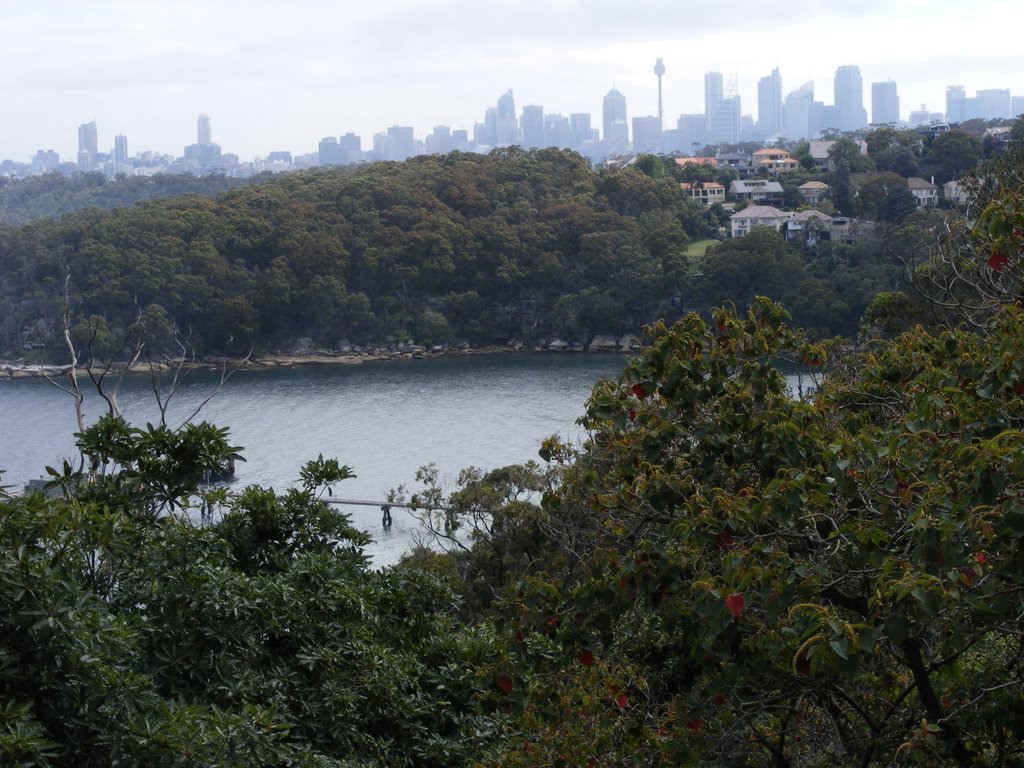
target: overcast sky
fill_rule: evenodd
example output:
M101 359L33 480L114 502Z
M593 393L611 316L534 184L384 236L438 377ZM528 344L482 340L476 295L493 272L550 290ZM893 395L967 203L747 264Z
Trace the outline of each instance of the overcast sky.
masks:
M662 56L667 70L663 82L666 127L673 127L679 113L703 112L703 74L714 69L735 78L745 114L757 115L756 81L779 66L784 94L813 79L817 99L832 104L834 71L838 65L859 64L870 118L870 82L897 80L903 118L923 103L942 113L946 85L963 84L969 96L984 88L1009 88L1014 95L1024 95L1024 5L1018 0L825 0L769 3L739 0L720 5L664 0L525 0L501 3L459 0L0 0L0 157L26 161L38 149L54 149L67 161L76 157L78 124L97 120L100 151L110 151L115 133L127 134L130 154L147 149L177 154L195 139L197 114L210 115L213 140L245 161L274 150L314 151L320 137L354 131L362 136L364 149L372 147L372 135L392 125L412 125L420 139L438 123L470 130L503 91L513 89L517 109L537 103L550 113L591 112L593 126L599 126L602 97L614 86L626 96L629 117L657 113L655 59Z

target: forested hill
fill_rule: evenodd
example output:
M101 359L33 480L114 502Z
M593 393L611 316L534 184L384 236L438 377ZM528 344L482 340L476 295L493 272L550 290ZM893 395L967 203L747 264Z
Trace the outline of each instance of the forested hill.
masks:
M192 194L211 196L266 178L235 179L220 175L196 176L189 174L158 174L151 176L124 176L113 180L98 172L81 173L68 177L56 172L15 180L0 176L0 224L21 224L43 218L54 218L89 208L109 209L133 205L143 200Z
M153 200L107 212L91 210L0 231L0 352L60 356L59 321L66 274L75 322L92 324L98 353L108 352L141 314L153 352L169 342L172 325L190 334L198 354L285 350L304 338L321 348L405 340L431 345L462 341L486 344L561 338L585 341L591 334L636 332L646 322L732 299L745 304L755 290L789 302L796 321L817 319L820 333L853 330L865 304L892 281L861 255L858 275L830 258L826 279L815 274L817 254L803 253L766 234L723 245L703 259L687 254L690 242L715 232L723 222L721 208L706 210L684 198L670 172L594 171L581 156L557 150L508 150L485 155L422 156L400 164L378 163L353 171L324 169L278 176L213 197L193 196Z

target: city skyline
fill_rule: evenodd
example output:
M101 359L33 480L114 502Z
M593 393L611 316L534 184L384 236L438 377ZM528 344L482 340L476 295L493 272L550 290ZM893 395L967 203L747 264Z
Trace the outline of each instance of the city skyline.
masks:
M0 52L0 97L7 123L0 139L0 158L25 162L38 150L52 149L68 160L76 157L78 125L97 121L100 152L110 152L116 135L128 136L131 149L177 154L196 139L196 115L211 115L216 143L246 159L277 151L314 152L322 136L356 133L368 147L374 135L394 126L410 126L419 139L439 125L470 132L499 94L512 89L517 105L541 105L546 113L590 113L594 126L600 125L603 97L614 88L627 98L630 118L658 115L658 82L651 65L663 58L664 127L673 127L680 115L704 112L704 73L717 70L736 82L744 113L757 118L758 82L778 68L784 97L813 80L818 100L830 101L837 66L859 65L867 110L872 82L897 81L902 119L925 103L931 112L944 113L947 86L959 83L968 92L998 88L1024 95L1024 56L1013 41L1014 20L1024 13L1009 2L979 2L965 15L962 3L868 0L853 10L827 1L808 13L795 8L766 11L746 0L696 19L666 14L667 5L641 0L626 9L604 2L527 3L500 20L464 0L422 5L400 0L379 8L356 3L343 9L321 0L297 0L286 8L266 1L210 3L141 0L128 6L107 0L84 5L60 0L38 0L4 12L8 39ZM750 42L734 25L743 18L750 18Z

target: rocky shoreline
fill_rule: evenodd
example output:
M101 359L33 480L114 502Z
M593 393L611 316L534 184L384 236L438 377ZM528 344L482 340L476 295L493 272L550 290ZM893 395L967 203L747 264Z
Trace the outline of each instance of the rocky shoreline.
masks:
M291 367L321 365L349 365L367 362L406 360L456 356L533 353L567 353L594 352L626 354L640 348L640 339L632 335L620 337L598 335L585 344L557 339L535 343L511 341L504 345L475 346L465 343L454 346L439 346L427 347L410 343L400 343L371 347L342 345L333 350L318 349L309 344L300 343L293 351L264 355L255 355L246 360L216 357L195 360L189 367L193 370L219 371L224 370L257 371ZM0 360L0 381L63 376L69 372L71 366L28 363L23 360ZM177 361L162 361L154 363L156 371L170 371L177 367ZM128 370L133 373L150 373L150 363L137 363Z

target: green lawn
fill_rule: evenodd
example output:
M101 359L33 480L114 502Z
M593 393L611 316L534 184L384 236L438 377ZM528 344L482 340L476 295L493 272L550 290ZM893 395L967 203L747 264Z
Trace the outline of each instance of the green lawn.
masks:
M714 244L719 241L712 239L704 239L690 243L687 252L688 255L693 256L703 256L709 246Z

